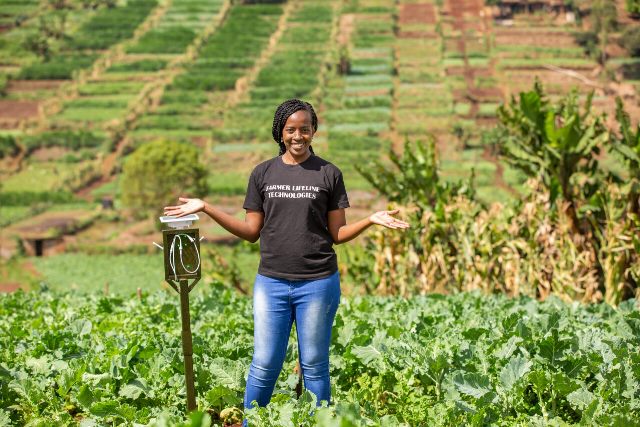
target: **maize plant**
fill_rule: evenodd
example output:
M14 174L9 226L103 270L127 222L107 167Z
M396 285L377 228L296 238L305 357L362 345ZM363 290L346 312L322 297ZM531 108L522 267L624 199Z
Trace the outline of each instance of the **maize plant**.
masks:
M346 276L366 284L367 291L384 295L404 295L480 290L487 293L504 293L512 296L525 295L543 299L553 294L567 301L597 302L603 300L612 305L634 295L640 275L640 223L637 212L640 183L640 128L634 133L620 102L617 114L621 136L612 138L603 125L603 117L591 115L590 96L581 112L574 93L555 106L549 104L537 83L534 90L523 94L500 112L505 138L499 142L501 152L514 166L530 176L528 193L523 199L504 205L484 206L474 199L473 183L443 184L439 179L437 158L432 140L426 144L406 145L403 156L390 154L393 169L378 161L371 169L361 168L361 173L392 202L408 205L402 211L414 226L402 233L379 230L369 235L366 250L375 261L367 267L366 256L359 255L356 276L347 269ZM598 156L611 138L615 150L624 157L627 167L628 183L599 167Z

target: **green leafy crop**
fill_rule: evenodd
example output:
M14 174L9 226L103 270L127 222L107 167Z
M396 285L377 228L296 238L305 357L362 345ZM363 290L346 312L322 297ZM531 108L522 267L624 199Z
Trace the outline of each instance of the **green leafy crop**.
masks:
M594 305L566 304L552 297L541 303L528 298L513 299L470 293L449 296L433 295L402 298L356 297L342 300L332 335L331 356L332 405L315 410L315 396L307 392L295 399L296 374L291 373L297 357L295 333L271 405L245 413L252 426L331 426L588 425L633 425L640 417L640 313L631 299L615 309L605 304ZM239 296L218 283L191 298L198 413L184 419L185 399L178 298L172 293L157 293L132 299L40 291L0 296L0 422L11 425L128 425L219 425L238 418L252 350L251 299Z

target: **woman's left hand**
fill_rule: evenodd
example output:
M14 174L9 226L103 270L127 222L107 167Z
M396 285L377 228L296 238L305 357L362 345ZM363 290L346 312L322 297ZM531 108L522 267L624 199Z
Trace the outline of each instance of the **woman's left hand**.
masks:
M395 215L400 211L396 208L395 210L379 211L371 215L369 218L372 223L384 226L388 228L395 229L405 229L410 227L409 223L395 218L391 215Z

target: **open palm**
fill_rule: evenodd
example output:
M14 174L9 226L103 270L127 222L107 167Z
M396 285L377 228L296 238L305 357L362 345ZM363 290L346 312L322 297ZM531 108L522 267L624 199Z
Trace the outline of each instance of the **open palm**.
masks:
M369 217L371 221L375 224L381 225L393 229L404 229L409 228L410 224L406 222L393 217L392 215L398 214L399 210L395 208L395 210L384 211L380 211L376 212Z
M184 204L173 206L166 206L164 209L164 214L170 216L180 217L191 214L196 213L203 210L205 205L204 201L200 199L194 198L182 198L177 199Z

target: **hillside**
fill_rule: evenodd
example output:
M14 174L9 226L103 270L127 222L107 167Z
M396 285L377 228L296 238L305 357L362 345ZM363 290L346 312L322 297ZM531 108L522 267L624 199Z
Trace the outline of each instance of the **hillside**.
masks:
M589 31L593 20L588 1L575 10L544 1L524 8L517 2L484 2L480 0L394 1L382 0L313 0L249 4L226 0L183 0L75 1L0 2L2 22L0 49L0 119L2 256L7 257L19 250L18 242L30 238L46 237L42 232L65 220L71 225L52 234L59 237L48 250L52 253L98 245L113 251L122 246L150 247L155 228L149 223L133 221L121 209L119 179L125 159L143 143L163 138L196 146L209 171L209 198L231 212L239 214L248 175L254 165L278 153L269 136L274 108L285 98L298 97L311 101L320 115L320 128L314 140L316 152L342 167L351 196L354 216L385 203L353 167L383 157L389 148L400 151L405 140L423 140L435 134L443 177L450 180L468 179L473 169L478 197L488 203L520 196L524 177L497 158L489 131L495 127L497 106L540 81L553 100L576 88L581 97L594 90L594 107L613 116L616 95L621 95L632 118L640 117L638 62L616 43L624 30L638 24L619 1L616 30L610 35L605 66L578 44L575 33ZM226 234L207 219L201 223L210 239L226 239ZM98 211L101 200L108 206L115 202L116 212Z

